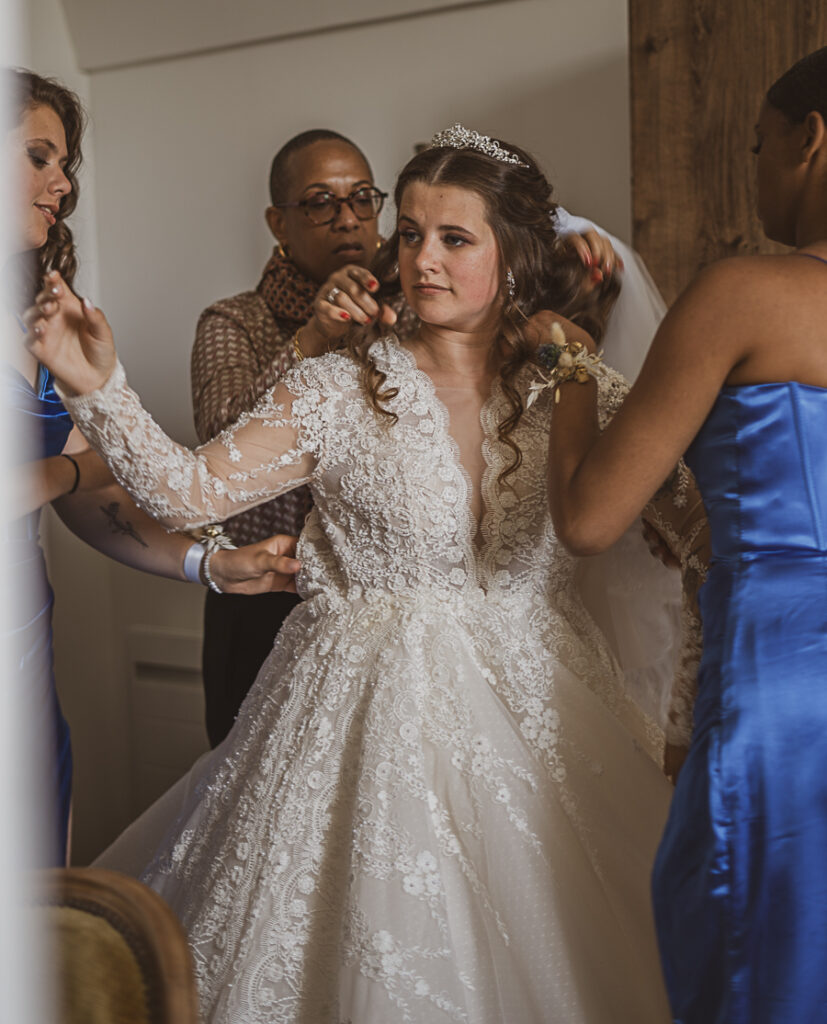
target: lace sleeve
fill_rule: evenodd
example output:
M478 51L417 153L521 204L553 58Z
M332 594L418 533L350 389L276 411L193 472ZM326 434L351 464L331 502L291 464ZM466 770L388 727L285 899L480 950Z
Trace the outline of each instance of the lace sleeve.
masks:
M597 399L599 430L603 431L622 405L631 388L624 376L609 366L604 364L602 371L596 378L598 392Z
M702 634L697 595L705 578L710 556L709 526L704 505L693 476L681 459L675 470L645 508L642 515L643 520L653 526L680 563L682 587L681 618L681 642L676 673L672 686L665 731L667 743L687 747L691 738L694 703L697 693L697 677L702 651ZM600 430L604 429L621 406L630 388L621 374L608 368L608 372L598 377L598 419Z
M666 742L688 748L691 739L693 710L697 691L697 678L702 650L702 634L697 595L705 579L711 553L709 525L701 495L690 471L682 459L673 473L644 509L643 519L657 531L680 563L683 587L682 614L682 642L679 663L671 699L666 728Z
M321 455L329 402L335 391L330 373L292 371L284 382L267 392L253 409L211 441L193 451L172 441L143 408L137 396L128 386L120 363L102 389L87 395L64 399L67 409L93 448L103 457L120 483L129 491L138 505L170 529L181 529L220 521L312 480Z

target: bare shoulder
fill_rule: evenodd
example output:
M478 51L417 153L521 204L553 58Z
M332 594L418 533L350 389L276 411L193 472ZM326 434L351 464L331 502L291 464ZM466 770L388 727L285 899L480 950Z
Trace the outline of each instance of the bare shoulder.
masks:
M659 340L670 346L673 341L693 337L713 344L733 364L747 358L756 348L777 340L780 331L787 338L797 334L812 336L819 322L823 323L827 314L827 287L818 286L819 271L827 278L827 269L812 261L785 255L757 255L725 259L711 264L699 273L675 302L664 321Z
M784 272L784 257L746 256L722 259L709 265L699 272L679 298L677 302L714 303L718 312L725 313L734 303L739 306L743 304L743 299L748 296L750 300L763 294L781 280Z
M802 295L818 298L813 289L813 278L823 274L827 281L827 266L789 255L755 255L729 258L715 262L700 272L681 298L685 296L694 301L713 302L723 315L752 313L763 318L767 311L777 310L792 302L799 303ZM827 295L827 288L818 290L821 296Z
M741 257L720 261L703 270L682 294L667 315L652 347L653 363L663 373L665 363L684 372L693 364L712 382L738 384L794 379L824 387L827 382L827 267L817 261L791 254Z

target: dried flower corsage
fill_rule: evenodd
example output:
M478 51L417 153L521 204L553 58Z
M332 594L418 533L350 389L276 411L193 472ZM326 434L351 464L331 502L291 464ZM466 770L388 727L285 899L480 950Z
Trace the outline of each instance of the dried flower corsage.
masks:
M203 527L193 528L186 531L193 539L200 543L209 551L215 552L219 549L235 549L236 546L230 537L225 533L221 524L210 524Z
M584 383L590 378L597 378L607 372L600 353L590 353L580 341L568 341L560 324L556 322L551 325L551 343L542 345L537 349L537 360L547 372L539 371L541 380L530 383L526 406L530 407L542 392L549 389L553 391L555 403L560 401L560 385L569 381Z

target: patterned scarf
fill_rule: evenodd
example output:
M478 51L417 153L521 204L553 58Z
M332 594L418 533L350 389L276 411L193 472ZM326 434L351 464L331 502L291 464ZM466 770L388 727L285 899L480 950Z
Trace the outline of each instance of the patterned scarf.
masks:
M319 285L302 274L291 261L276 249L265 268L257 289L274 317L278 321L288 321L297 326L305 324L312 315L312 307Z

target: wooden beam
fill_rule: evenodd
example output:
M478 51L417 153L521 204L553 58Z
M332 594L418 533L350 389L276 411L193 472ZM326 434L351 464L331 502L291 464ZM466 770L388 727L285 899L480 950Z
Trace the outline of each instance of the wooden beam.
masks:
M755 212L754 162L749 150L754 143L753 127L767 87L797 59L827 42L827 0L629 0L634 247L640 251L668 303L672 301L703 265L729 255L781 250L765 239Z

